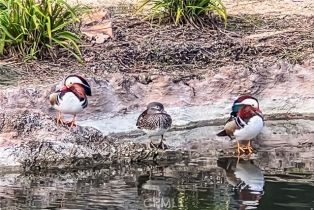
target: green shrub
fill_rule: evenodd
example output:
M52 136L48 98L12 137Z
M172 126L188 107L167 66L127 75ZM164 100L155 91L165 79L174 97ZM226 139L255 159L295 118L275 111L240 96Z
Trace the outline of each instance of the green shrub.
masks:
M206 20L203 18L209 17L208 14L215 13L224 21L225 25L227 20L227 15L226 8L220 0L142 0L139 10L142 10L146 5L150 14L149 17L152 19L159 18L160 21L170 18L176 25L186 23L190 23L194 25L201 25Z
M16 55L22 55L24 59L35 59L40 56L41 57L49 56L55 59L59 48L62 48L66 50L80 61L81 61L81 54L78 45L80 40L78 35L68 30L73 24L79 21L77 15L81 8L78 6L72 7L63 0L0 0L0 56L7 52Z

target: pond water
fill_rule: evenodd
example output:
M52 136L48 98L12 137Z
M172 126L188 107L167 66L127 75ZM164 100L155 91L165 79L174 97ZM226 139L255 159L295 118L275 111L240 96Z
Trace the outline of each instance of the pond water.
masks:
M276 152L277 156L286 158L275 158L269 161L281 163L277 168L265 166L270 159L265 159L267 152L250 159L245 159L234 157L213 157L205 156L194 159L175 163L143 164L137 164L113 166L107 166L90 170L83 170L67 172L39 172L28 174L0 174L0 209L116 209L215 209L219 210L228 209L260 209L271 210L275 209L282 210L302 209L307 210L314 209L314 180L313 173L306 167L313 159L302 161L292 167L283 167L285 159L289 163L290 159L294 157L291 153Z

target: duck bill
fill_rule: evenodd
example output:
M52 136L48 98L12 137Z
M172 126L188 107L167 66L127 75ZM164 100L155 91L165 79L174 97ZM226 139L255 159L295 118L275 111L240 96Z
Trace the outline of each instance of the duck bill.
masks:
M262 111L258 108L257 108L255 112L263 116L263 115Z
M255 115L256 114L258 115L262 118L264 118L264 116L262 112L259 108L254 108Z
M63 86L58 90L60 91L64 91L70 88L65 85Z

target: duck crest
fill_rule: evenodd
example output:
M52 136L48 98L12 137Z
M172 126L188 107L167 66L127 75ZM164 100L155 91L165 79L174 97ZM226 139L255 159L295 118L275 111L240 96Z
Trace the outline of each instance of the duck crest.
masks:
M66 77L64 81L65 81L69 78L72 77L76 77L80 79L83 83L84 84L87 86L90 86L86 80L82 77L78 75L74 74L72 75L70 75Z
M234 103L234 104L237 103L244 101L246 99L252 99L258 101L256 98L248 95L242 95L244 96L240 96Z

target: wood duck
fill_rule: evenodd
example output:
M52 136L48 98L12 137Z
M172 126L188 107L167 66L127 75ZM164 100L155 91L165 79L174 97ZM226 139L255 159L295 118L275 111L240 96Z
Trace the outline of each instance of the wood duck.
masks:
M64 122L62 114L69 114L73 115L73 119L69 123L71 128L76 126L76 115L81 112L87 107L88 103L87 96L91 96L91 88L87 81L83 78L77 75L70 75L64 79L64 83L61 89L50 95L50 103L52 107L58 110L57 117L57 124L69 124Z
M163 149L167 148L166 147L166 146L163 142L164 138L163 137L164 133L170 129L172 123L172 119L170 115L166 113L162 104L158 102L152 102L147 105L147 109L138 117L136 125L139 129L143 130L149 137L154 136L161 136L161 140L159 146ZM152 141L151 140L150 145L151 147L156 148Z
M237 150L238 154L245 151L247 149L250 155L253 151L251 144L251 140L257 136L261 131L264 125L264 122L262 113L259 109L259 105L257 99L253 98L254 97L244 96L247 98L241 97L233 103L231 115L229 119L226 123L223 130L216 135L221 136L229 136L232 140L234 137L237 141ZM240 142L248 142L246 146L241 146Z

